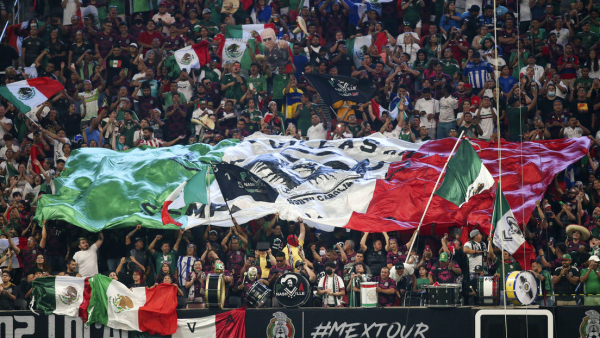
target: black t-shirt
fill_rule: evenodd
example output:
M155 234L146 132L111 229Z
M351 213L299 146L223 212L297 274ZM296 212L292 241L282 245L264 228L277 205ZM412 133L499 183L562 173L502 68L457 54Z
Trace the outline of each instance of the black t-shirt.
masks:
M44 48L44 43L41 38L37 37L37 38L28 37L23 40L22 44L22 48L26 49L25 52L25 66L29 66L34 63L35 59L39 56Z
M94 49L91 44L87 42L83 42L80 47L76 44L78 43L74 43L70 46L69 51L72 52L72 56L71 61L72 63L76 63L77 61L84 53L88 49L93 51Z
M272 253L275 257L276 253L281 252L286 245L287 243L282 233L278 236L273 233L270 234L272 235L267 236L267 241L269 242Z
M11 46L7 44L2 43L1 45L0 43L0 55L2 55L2 58L0 58L0 70L4 70L8 67L13 65L13 60L18 60L19 56L19 55L15 49Z
M458 128L457 133L460 135L463 130L464 132L466 137L474 138L478 137L478 132L476 126L473 124L472 123L469 127L465 126L462 126Z
M593 103L591 99L581 100L575 99L570 105L570 111L578 120L582 125L588 128L591 128L592 116L595 112L594 113Z
M118 76L120 71L125 68L129 69L130 67L129 58L126 56L120 55L116 57L112 55L106 58L107 80L112 85L112 79L116 76Z
M338 75L345 76L351 76L352 71L351 67L355 64L354 63L352 59L348 54L343 54L338 61L333 64L337 67L338 73ZM331 60L335 59L335 57L337 57L339 53L332 53Z
M557 295L566 294L570 295L575 293L576 285L571 284L568 280L566 276L561 276L559 281L555 285L555 291ZM571 267L568 272L569 275L573 277L579 277L580 273L577 268ZM553 273L553 276L559 276L563 268L562 266L558 266Z
M373 248L368 248L365 254L365 262L369 267L373 276L379 276L381 271L381 267L387 266L386 264L387 256L387 252L383 249L375 252Z

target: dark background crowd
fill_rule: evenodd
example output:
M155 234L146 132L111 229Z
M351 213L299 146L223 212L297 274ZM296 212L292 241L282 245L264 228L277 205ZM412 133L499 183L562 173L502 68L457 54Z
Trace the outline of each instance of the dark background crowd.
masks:
M367 136L376 132L412 143L460 135L492 141L501 138L515 142L588 136L593 141L589 154L556 177L523 230L526 238L536 249L537 258L530 268L540 283L540 305L600 305L599 257L600 192L597 112L600 108L599 15L596 1L498 0L496 9L490 1L397 0L361 7L351 1L289 0L242 2L237 9L223 0L155 1L38 0L23 23L12 17L11 1L0 1L0 24L19 25L6 31L0 47L1 85L43 75L60 81L66 89L27 113L2 98L0 109L0 174L4 176L0 201L3 246L0 309L23 308L30 299L32 279L47 275L90 276L102 272L132 287L151 287L158 283L176 283L180 297L203 307L207 290L206 276L221 273L227 282L227 306L244 305L246 292L256 282L272 289L278 278L290 271L304 275L315 291L305 306L359 306L360 283L376 281L379 306L402 306L420 304L423 290L434 284L459 284L463 304L480 304L477 277L494 276L503 282L505 273L522 269L513 258L491 244L477 229L469 233L467 244L459 241L461 229L448 228L448 234L366 233L341 229L325 234L298 222L284 222L273 215L229 228L203 226L183 231L158 231L139 227L94 234L62 221L33 222L37 200L52 191L52 180L59 176L74 149L99 146L123 152L134 147L201 143L216 144L226 138L243 139L253 134L286 135L299 139L341 139ZM256 54L247 70L239 63L223 63L217 47L224 41L226 25L275 23L277 39L290 42L293 67L271 67ZM374 99L384 110L379 117L371 102L339 102L330 107L305 77L306 73L341 75L372 82L377 89ZM173 51L201 41L209 41L210 62L199 69L177 72ZM373 44L361 52L360 67L349 49L354 38L371 35ZM307 25L308 34L297 28L300 16ZM9 44L11 36L20 39L18 50ZM30 160L31 149L36 148L39 160ZM280 306L276 298L268 306ZM397 108L398 118L389 116Z

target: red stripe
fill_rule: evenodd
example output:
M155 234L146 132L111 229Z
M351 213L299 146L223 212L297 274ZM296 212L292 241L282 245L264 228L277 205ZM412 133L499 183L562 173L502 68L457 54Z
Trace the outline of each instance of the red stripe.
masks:
M40 170L38 166L34 165L33 166L33 161L36 160L38 160L38 155L42 155L41 154L37 148L33 146L30 149L30 158L32 165L32 169L35 173L39 175L40 174ZM43 160L43 159L39 161L42 162Z
M168 208L173 201L165 201L162 208L161 212L161 216L163 224L167 225L168 224L173 224L178 226L182 226L183 224L178 222L173 219L169 213Z
M89 277L85 279L83 301L79 308L79 316L83 321L83 323L86 323L88 318L88 309L90 300L91 292L91 288L89 282Z
M146 302L144 306L140 307L138 312L139 328L141 332L147 332L152 335L170 335L175 333L177 329L177 314L176 310L177 304L177 294L176 287L171 284L166 284L162 283L151 289L146 289Z
M381 107L376 101L372 99L371 102L371 106L374 114L377 119L381 120Z
M245 338L245 313L246 307L218 314L215 317L216 338Z
M200 65L201 67L209 63L210 62L210 58L208 46L209 45L208 41L204 40L192 46L192 47L199 59Z
M63 90L64 86L59 82L55 80L50 79L47 77L41 77L43 78L38 78L27 80L28 84L32 87L34 87L48 99L57 93Z

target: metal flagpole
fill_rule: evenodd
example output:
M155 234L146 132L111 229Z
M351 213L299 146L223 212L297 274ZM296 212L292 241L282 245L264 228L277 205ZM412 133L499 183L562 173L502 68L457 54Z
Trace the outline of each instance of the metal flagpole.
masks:
M418 233L422 224L427 211L429 207L436 190L437 186L440 182L441 178L444 173L449 161L453 155L455 150L463 137L464 130L459 136L453 148L452 149L450 154L440 173L436 182L433 189L421 218L416 232ZM410 253L417 239L414 239L411 243L410 247L407 252L409 253L406 259L405 264L407 264L410 257Z

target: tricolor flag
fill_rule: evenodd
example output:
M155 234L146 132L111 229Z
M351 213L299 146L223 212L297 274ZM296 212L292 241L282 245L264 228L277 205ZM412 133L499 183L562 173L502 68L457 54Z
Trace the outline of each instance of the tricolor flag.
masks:
M20 36L20 31L25 29L29 26L29 21L25 21L20 24L16 24L8 27L6 31L9 41L9 45L16 49L16 50L21 57L22 49L22 42L24 37Z
M246 307L218 314L199 318L187 319L178 319L177 322L178 325L177 330L172 336L172 338L240 338L246 337L245 330L245 313Z
M25 113L31 111L34 107L43 103L49 99L54 95L64 89L64 86L58 81L44 77L10 83L6 86L0 87L0 96L4 97L16 107L20 112Z
M228 63L240 62L241 68L249 71L252 61L250 53L246 45L247 41L249 45L254 51L256 54L256 47L255 40L253 39L246 40L242 39L229 39L229 38L225 40L222 51L221 58L224 64ZM259 44L259 53L262 53L262 44Z
M24 237L13 237L12 239L14 244L21 250L27 250L27 242L28 238ZM8 239L0 239L0 255L5 255L8 248L10 247ZM21 257L19 254L18 256L13 254L12 257L12 267L13 269L22 267ZM9 264L6 260L2 265L5 267ZM8 165L11 167L13 166Z
M176 311L177 303L177 293L175 285L162 283L153 288L135 288L131 290L120 282L99 274L90 279L91 294L88 313L88 324L100 323L111 328L129 331L140 331L155 335L171 335L177 331L177 315Z
M206 182L208 178L207 175L208 170L204 170L199 172L183 183L169 195L163 205L161 214L163 222L163 224L174 224L180 226L184 225L182 223L178 222L169 214L169 210L181 209L191 204L196 202L204 204L208 204L207 191L207 186Z
M378 53L382 53L382 49L388 42L387 33L385 32L380 32L372 35L375 40L374 44L376 45L378 49Z
M259 34L266 28L271 28L276 32L275 26L272 22L271 24L258 24L236 25L227 25L225 33L225 38L238 39L243 39L247 40L253 38L252 33L255 32Z
M498 185L496 193L493 212L491 222L493 228L490 235L493 235L493 242L495 246L511 254L516 261L521 265L522 270L526 270L530 269L532 259L535 259L535 250L530 244L526 242L522 232L509 204L508 203L501 188Z
M179 70L175 69L178 73L185 69L189 73L191 69L200 68L205 65L209 63L210 59L208 48L209 43L205 39L196 44L189 46L183 48L175 51L174 56L176 62L176 66L179 67Z
M370 36L360 36L362 37L357 37L347 40L347 51L353 58L356 67L358 68L362 66L361 63L364 59L364 55L368 53L368 48L372 45L372 40Z
M495 183L494 179L467 139L463 139L458 149L454 155L449 161L443 182L435 194L460 207L467 202L474 196L479 194L491 188Z
M86 306L89 301L89 292L84 297L86 282L86 278L80 277L60 276L54 277L46 277L38 278L33 281L33 294L34 303L37 309L42 311L46 314L51 314L71 316L79 316L79 312L82 305Z
M398 107L396 106L394 110L390 111L385 109L374 100L372 98L371 102L371 106L373 111L373 113L377 119L381 121L381 115L383 112L387 112L392 119L397 119L398 115ZM404 117L403 115L402 120L404 120L405 116Z

